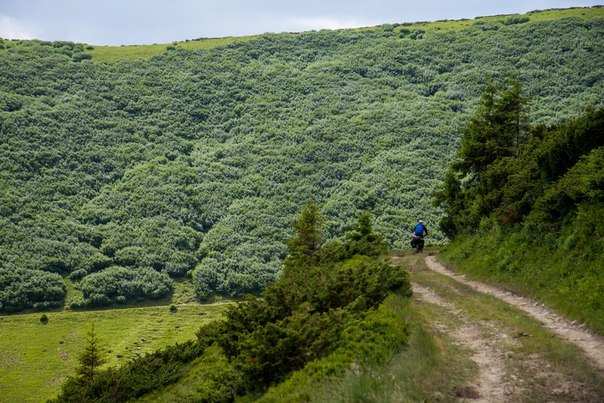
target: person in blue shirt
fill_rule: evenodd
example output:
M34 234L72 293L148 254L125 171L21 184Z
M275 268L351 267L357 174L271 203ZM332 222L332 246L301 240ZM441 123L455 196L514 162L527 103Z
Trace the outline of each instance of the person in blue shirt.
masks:
M416 249L417 252L421 252L423 250L424 242L423 237L429 234L426 226L424 225L422 220L419 220L417 224L413 229L412 239L411 242L411 246Z
M423 236L428 235L428 231L426 226L424 225L422 220L419 220L417 225L414 228L413 232L414 234L423 238Z

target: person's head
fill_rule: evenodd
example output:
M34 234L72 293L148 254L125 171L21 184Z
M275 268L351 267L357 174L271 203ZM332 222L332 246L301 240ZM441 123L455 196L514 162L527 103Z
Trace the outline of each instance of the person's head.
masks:
M418 224L423 224L423 221L420 219L418 222Z

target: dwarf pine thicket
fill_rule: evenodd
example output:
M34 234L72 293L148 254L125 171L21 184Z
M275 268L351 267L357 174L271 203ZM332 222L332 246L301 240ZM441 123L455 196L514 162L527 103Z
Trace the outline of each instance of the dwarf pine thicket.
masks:
M127 401L161 389L179 380L193 365L198 381L179 399L189 401L231 401L237 396L262 394L270 386L282 382L292 373L314 363L313 372L321 378L344 373L355 360L373 362L387 358L392 351L400 348L407 342L408 326L405 319L379 306L391 292L409 297L411 290L407 273L384 260L383 253L388 249L384 239L373 231L369 214L361 214L357 228L349 233L344 241L332 240L323 244L317 236L322 221L315 204L309 201L296 221L296 234L288 244L290 253L284 263L284 272L279 280L265 289L260 298L250 296L227 311L225 320L217 320L201 327L197 334L197 340L173 346L135 359L118 368L110 368L95 374L94 378L81 376L72 377L65 384L56 401L64 402L93 401Z
M66 295L59 276L68 276L83 293L69 304L79 307L159 297L170 290L170 277L190 275L201 299L217 294L233 296L259 291L278 278L287 251L282 242L291 232L289 220L307 199L316 200L325 216L327 238L342 237L361 210L371 211L376 218L375 227L395 249L407 245L409 226L421 217L432 227L430 242L441 243L446 239L437 224L443 209L431 206L432 193L437 190L460 141L460 133L479 100L487 76L496 84L510 77L518 80L527 99L529 121L539 124L552 124L580 116L588 106L602 106L604 87L603 45L604 25L600 8L591 8L573 18L541 21L537 12L520 18L503 17L464 22L463 29L421 29L389 24L365 29L265 35L202 51L176 46L148 59L96 62L88 46L66 42L0 40L0 311L59 305ZM40 292L24 293L33 283Z

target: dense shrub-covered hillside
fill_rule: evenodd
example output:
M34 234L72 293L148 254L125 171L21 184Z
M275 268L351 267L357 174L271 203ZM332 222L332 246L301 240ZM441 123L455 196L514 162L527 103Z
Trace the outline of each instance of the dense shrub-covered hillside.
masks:
M442 210L431 206L431 194L441 182L449 160L458 147L460 129L475 105L487 75L498 81L507 76L519 79L530 102L530 115L535 122L552 123L576 116L604 99L604 21L592 8L593 18L534 21L526 18L478 20L464 29L419 31L388 25L367 29L267 35L213 49L193 51L173 47L149 59L95 63L85 46L65 42L3 41L0 61L0 265L6 270L41 270L72 275L76 282L112 266L153 269L174 276L192 271L201 298L215 291L229 296L260 289L275 280L286 252L280 240L287 236L289 218L309 197L322 204L329 236L340 236L360 210L370 210L376 217L376 227L395 248L406 244L410 225L420 216L429 224L433 243L445 240L437 225ZM113 300L99 295L96 301Z
M436 201L446 207L441 227L454 238L444 256L460 265L461 269L488 279L501 282L523 293L538 297L599 332L604 334L604 279L601 272L604 260L604 108L589 111L579 118L554 126L532 126L517 124L525 119L524 102L516 84L505 89L490 88L483 96L476 114L465 127L460 150L448 171L443 189L436 193Z

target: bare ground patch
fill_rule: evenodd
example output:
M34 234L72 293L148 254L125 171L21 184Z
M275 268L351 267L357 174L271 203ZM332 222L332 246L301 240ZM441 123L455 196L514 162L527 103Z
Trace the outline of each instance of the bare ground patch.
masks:
M428 256L425 260L428 268L444 275L451 277L457 281L467 285L480 292L491 295L504 301L509 304L518 308L537 320L542 323L544 327L548 329L562 339L574 344L581 349L590 360L600 371L604 371L604 337L595 334L574 322L566 319L548 309L540 303L525 297L516 295L508 291L504 291L495 287L491 286L475 281L466 279L465 276L456 274L438 262L434 256Z
M515 371L506 364L506 357L508 352L501 347L490 326L486 326L482 323L470 320L464 312L453 304L440 296L432 289L413 283L414 296L418 301L431 303L445 309L461 321L461 325L455 328L450 327L439 322L435 323L438 332L447 333L459 345L467 348L472 351L472 359L477 365L479 369L478 377L472 383L455 387L456 396L461 399L467 399L478 402L497 402L512 401L519 391L518 386L513 381L514 377L510 376Z

